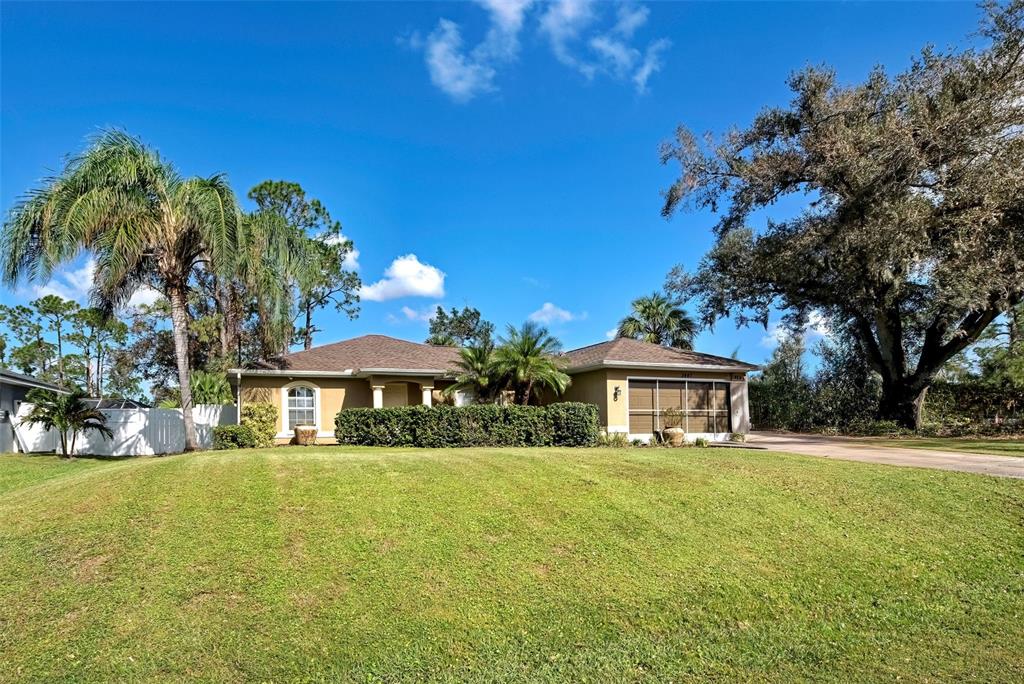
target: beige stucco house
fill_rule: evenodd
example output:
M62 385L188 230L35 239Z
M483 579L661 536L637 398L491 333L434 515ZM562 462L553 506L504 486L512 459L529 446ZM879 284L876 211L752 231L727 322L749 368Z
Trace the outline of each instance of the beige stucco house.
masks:
M442 391L453 382L458 349L422 344L380 335L368 335L289 354L273 367L231 370L229 374L241 408L248 402L267 402L279 407L277 438L282 442L292 438L294 425L315 425L321 441L333 440L334 418L341 408L428 405L444 402L469 403L473 398L459 393L448 399ZM747 374L757 366L731 359L621 338L565 352L564 357L572 382L565 394L548 400L588 402L597 405L603 430L627 433L630 438L646 439L662 427L662 415L668 408L682 411L689 436L723 440L733 432L744 433L749 430Z

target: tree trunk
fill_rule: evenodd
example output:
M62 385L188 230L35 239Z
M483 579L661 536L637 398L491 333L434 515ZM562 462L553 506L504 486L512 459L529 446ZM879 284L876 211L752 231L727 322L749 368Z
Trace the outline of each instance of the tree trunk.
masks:
M877 415L879 420L893 421L903 428L916 431L920 428L924 401L927 390L927 385L920 387L915 383L900 382L891 384L883 383L882 394Z
M527 383L522 401L522 405L526 406L529 405L530 398L532 394L533 380L527 381Z
M185 444L184 451L189 452L198 450L198 442L192 412L193 403L190 385L188 314L185 287L174 285L167 288L167 294L171 308L172 327L179 384L185 434Z
M56 329L58 353L58 375L60 383L63 386L65 378L64 375L64 362L62 348L62 329L61 322L58 318L56 322Z
M216 307L220 316L219 334L221 349L221 358L228 359L234 348L235 325L234 318L234 310L231 293L231 285L224 286L219 278L215 278L214 282Z
M304 334L304 349L309 350L313 345L313 341L311 325L312 313L312 306L307 302L305 306L305 327L303 332Z

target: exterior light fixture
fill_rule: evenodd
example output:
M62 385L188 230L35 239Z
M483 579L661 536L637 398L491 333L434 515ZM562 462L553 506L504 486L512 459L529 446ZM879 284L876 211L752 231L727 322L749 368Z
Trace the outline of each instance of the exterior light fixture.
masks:
M619 386L615 386L613 392L613 400L617 402L621 393L621 387Z

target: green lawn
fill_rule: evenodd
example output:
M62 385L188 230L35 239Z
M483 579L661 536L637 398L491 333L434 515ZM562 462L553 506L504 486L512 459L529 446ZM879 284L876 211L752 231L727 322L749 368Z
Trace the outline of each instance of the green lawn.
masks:
M235 681L737 681L1024 681L1024 481L738 450L377 450L324 447L212 453L132 460L59 462L53 457L0 455L0 680Z
M958 451L970 453L989 454L1024 457L1024 440L1016 439L943 438L908 438L890 439L867 439L863 441L882 446Z

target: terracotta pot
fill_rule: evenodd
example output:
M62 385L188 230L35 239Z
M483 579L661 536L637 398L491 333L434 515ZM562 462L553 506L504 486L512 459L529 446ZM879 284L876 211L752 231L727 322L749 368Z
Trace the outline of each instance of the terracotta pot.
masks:
M313 445L316 445L317 429L315 426L296 426L294 430L296 444L304 446Z
M685 430L680 427L671 427L664 430L665 439L668 441L671 446L676 447L682 446L685 440Z

